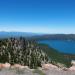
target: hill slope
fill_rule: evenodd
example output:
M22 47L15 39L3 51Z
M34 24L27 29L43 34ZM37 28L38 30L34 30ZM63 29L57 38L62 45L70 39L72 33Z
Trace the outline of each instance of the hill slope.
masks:
M75 34L47 34L45 35L44 35L32 37L33 40L49 40L47 39L52 40L75 40Z
M30 40L26 40L25 38L19 37L21 38L12 38L0 40L0 63L4 63L7 62L11 64L15 64L15 63L23 65L26 65L30 67L30 68L34 68L41 67L41 64L44 63L49 63L49 62L53 64L57 65L57 63L59 63L63 64L68 67L70 66L70 61L64 57L62 53L60 53L54 49L49 47L50 46L48 46L44 44L38 44L37 42Z
M29 37L39 35L39 34L28 32L6 32L2 31L1 33L0 31L0 38L7 38L14 37L18 37L19 39L20 36L25 37Z
M39 48L34 42L26 40L26 39L21 37L21 38L16 39L14 38L0 40L0 63L4 63L7 62L11 64L13 64L18 63L16 64L26 65L30 67L31 68L35 68L39 66L41 66L42 61L44 63L46 63L48 60L47 56L45 52L42 51L44 50L39 49Z

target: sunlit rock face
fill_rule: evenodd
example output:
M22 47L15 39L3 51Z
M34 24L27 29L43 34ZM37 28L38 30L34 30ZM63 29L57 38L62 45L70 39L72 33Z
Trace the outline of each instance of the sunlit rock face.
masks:
M71 63L73 65L75 65L75 60L72 60Z
M10 68L11 64L10 66L10 63L5 63L4 66L4 68Z
M69 69L69 70L74 71L75 71L75 60L72 60L71 63L72 65Z
M0 69L6 68L10 68L12 66L8 63L4 63L6 64L0 63Z
M42 69L58 69L58 67L54 65L50 64L43 64L42 67Z
M68 70L75 71L75 66L73 66L69 68L70 69Z
M12 70L13 69L17 68L22 69L29 69L29 67L28 66L24 66L19 64L13 64L15 65L11 65Z
M27 66L25 66L18 64L11 65L10 63L0 63L0 69L9 69L7 68L11 69L9 68L13 69L17 69L15 68L22 69L29 69L29 67Z
M14 69L15 68L20 68L22 66L19 64L15 64L10 67L12 68Z

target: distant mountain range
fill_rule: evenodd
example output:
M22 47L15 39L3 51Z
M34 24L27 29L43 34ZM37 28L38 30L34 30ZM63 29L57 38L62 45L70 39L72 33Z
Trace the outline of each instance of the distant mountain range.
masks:
M30 37L40 35L40 34L28 32L7 32L1 31L0 34L0 38L4 38L15 37L22 37L20 36L25 37Z
M32 37L33 40L75 40L75 34L44 34L46 35Z
M75 40L75 34L45 34L39 33L25 32L7 32L1 31L0 34L0 38L6 38L15 37L16 38L23 37L27 38L25 37L35 40L44 40L48 39L55 40Z

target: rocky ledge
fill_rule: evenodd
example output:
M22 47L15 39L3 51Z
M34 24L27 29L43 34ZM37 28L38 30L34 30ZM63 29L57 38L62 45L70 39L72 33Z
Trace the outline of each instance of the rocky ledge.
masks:
M40 67L36 69L31 69L27 66L23 66L19 64L10 65L9 63L2 64L1 62L0 67L0 71L1 69L0 74L1 75L75 75L75 63L73 60L72 62L72 66L69 68L64 67L60 68L57 67L57 66L50 64L43 64L42 67Z

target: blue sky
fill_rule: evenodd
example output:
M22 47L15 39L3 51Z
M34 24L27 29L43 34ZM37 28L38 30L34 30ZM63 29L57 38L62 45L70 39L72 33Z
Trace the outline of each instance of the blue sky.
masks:
M66 33L70 34L71 33L75 33L75 0L0 0L0 31L14 31L27 32L42 33Z

